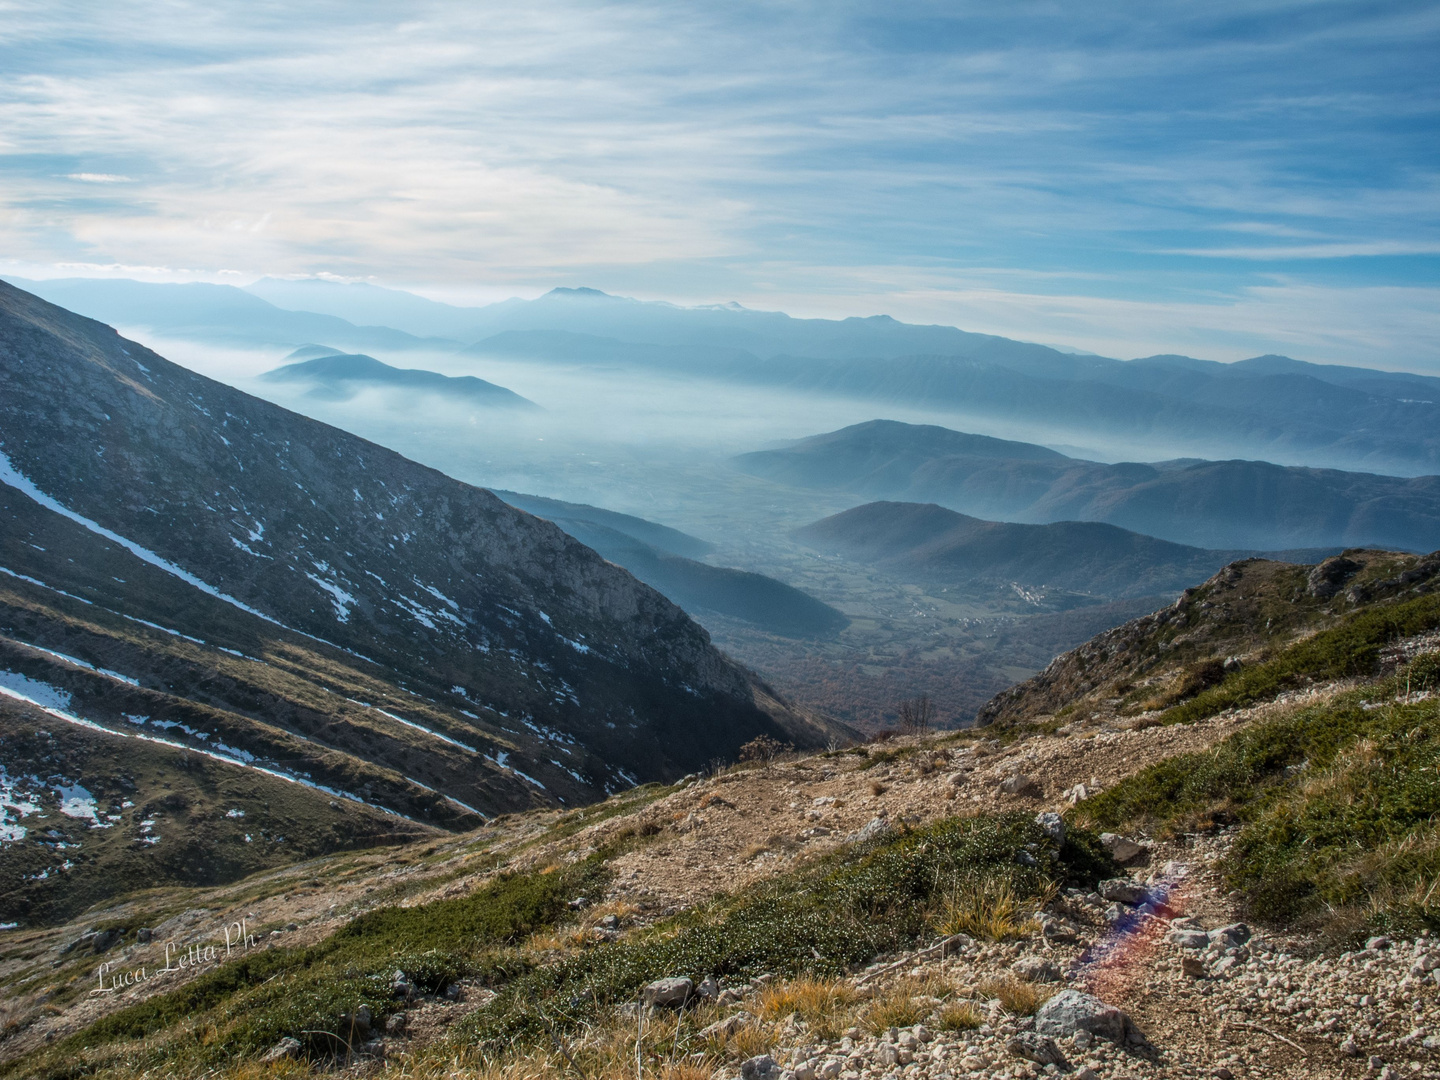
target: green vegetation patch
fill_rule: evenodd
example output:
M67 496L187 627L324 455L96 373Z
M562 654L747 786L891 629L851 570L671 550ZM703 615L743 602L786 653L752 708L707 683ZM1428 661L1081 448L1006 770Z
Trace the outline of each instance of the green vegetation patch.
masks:
M250 954L196 978L182 987L113 1013L33 1059L24 1057L0 1073L56 1080L94 1072L97 1064L125 1057L132 1068L201 1068L266 1050L287 1035L299 1039L310 1056L334 1055L355 1037L344 1019L364 1004L377 1022L403 1006L392 990L397 970L421 991L435 993L460 977L479 975L502 983L524 970L513 954L502 951L538 930L555 925L566 913L569 898L602 885L603 869L595 859L563 869L501 876L470 895L407 908L387 907L361 915L326 940L308 948L266 950ZM165 1037L151 1042L133 1043L157 1034Z
M116 1012L54 1046L9 1064L0 1075L60 1080L114 1069L192 1074L265 1051L285 1036L298 1038L311 1058L329 1058L355 1037L345 1020L364 1004L377 1025L404 1004L392 992L397 969L421 991L436 992L460 977L476 978L498 991L498 999L459 1024L456 1038L498 1049L516 1042L548 1044L553 1031L573 1028L636 996L646 982L668 975L739 977L761 973L834 975L931 933L936 914L959 891L998 883L1033 904L1062 881L1091 885L1115 869L1093 835L1075 828L1059 848L1023 813L996 817L957 818L850 849L739 895L724 898L623 939L560 952L555 962L537 966L531 952L515 946L565 920L571 897L600 895L605 883L604 853L567 867L499 877L471 895L407 908L387 907L361 915L317 946L259 951L198 977L182 987Z
M1082 805L1077 814L1094 827L1115 829L1145 825L1175 832L1237 822L1242 827L1222 867L1231 885L1243 891L1253 916L1271 922L1318 924L1341 936L1361 932L1365 927L1398 930L1440 927L1440 699L1405 703L1405 687L1434 679L1435 658L1423 656L1390 680L1321 706L1299 708L1236 733L1209 750L1175 757L1151 766ZM1395 698L1401 699L1381 706L1371 706L1364 697Z
M1241 708L1271 699L1283 692L1312 682L1373 675L1382 647L1398 639L1418 635L1440 626L1440 595L1426 595L1406 602L1365 609L1349 615L1338 624L1288 648L1269 661L1234 672L1217 685L1200 691L1195 697L1166 711L1161 718L1164 723L1197 721L1231 708Z
M594 947L524 974L503 989L495 1003L465 1021L463 1035L487 1047L502 1048L517 1040L545 1043L553 1032L585 1023L608 1008L635 999L645 983L668 976L742 978L760 974L834 976L881 953L903 947L929 932L931 917L947 896L979 884L1004 881L1018 897L1043 897L1058 879L1091 885L1116 869L1092 834L1075 829L1058 850L1026 814L958 818L833 856L811 868L783 875L749 893L720 900L708 911L688 913L635 939Z

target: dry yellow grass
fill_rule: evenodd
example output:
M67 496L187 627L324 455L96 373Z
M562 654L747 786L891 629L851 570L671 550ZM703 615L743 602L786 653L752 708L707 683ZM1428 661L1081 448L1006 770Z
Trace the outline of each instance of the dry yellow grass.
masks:
M977 1029L985 1020L981 1013L971 1004L967 1002L946 1004L937 1011L937 1025L941 1031L953 1032Z
M861 996L854 986L843 980L803 978L767 988L759 997L757 1011L760 1018L769 1021L777 1021L793 1014L810 1025L813 1033L822 1038L834 1038L849 1025Z
M742 1060L769 1052L773 1044L773 1040L764 1024L752 1021L741 1027L731 1041L731 1048Z
M962 933L987 940L995 941L1028 936L1038 928L1032 913L1044 900L1022 899L1008 880L957 883L932 916L931 925L942 935Z
M998 999L1005 1010L1013 1015L1030 1016L1057 991L1053 988L1037 986L1007 975L983 980L977 985L977 993L988 999Z
M864 1011L864 1026L874 1033L882 1032L891 1027L909 1027L923 1020L930 1011L929 1004L920 1002L903 990L888 992L874 999Z

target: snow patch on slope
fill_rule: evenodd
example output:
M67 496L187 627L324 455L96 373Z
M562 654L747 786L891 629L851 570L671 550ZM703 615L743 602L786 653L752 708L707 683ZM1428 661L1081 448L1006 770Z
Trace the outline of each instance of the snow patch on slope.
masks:
M283 626L279 621L220 591L189 572L132 541L67 508L57 500L42 491L31 481L17 470L4 452L0 450L0 482L16 489L41 505L79 524L88 530L125 548L142 560L213 597L273 624Z

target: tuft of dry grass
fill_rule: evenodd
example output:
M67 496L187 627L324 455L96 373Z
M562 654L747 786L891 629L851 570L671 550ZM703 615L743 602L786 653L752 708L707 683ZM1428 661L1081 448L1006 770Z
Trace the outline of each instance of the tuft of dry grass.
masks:
M1009 879L972 881L957 885L943 900L931 918L931 924L938 933L945 935L962 933L986 940L996 941L1029 936L1039 927L1031 912L1044 901L1019 897Z
M803 978L766 988L759 997L757 1012L761 1019L775 1022L793 1014L809 1024L813 1034L823 1038L836 1038L850 1023L854 1009L862 999L861 994L847 980Z
M927 1016L930 1010L929 1004L918 1001L910 994L903 990L889 991L873 1000L864 1013L864 1026L874 1033L880 1033L891 1027L908 1027L920 1022Z
M758 1022L752 1021L740 1027L730 1042L732 1049L742 1060L768 1053L773 1045L773 1040L766 1027Z
M936 1017L939 1030L947 1032L957 1032L977 1029L985 1022L985 1018L971 1003L961 1002L944 1005L937 1012Z
M882 795L888 790L885 784L877 779L869 781L869 786L870 795L877 796Z
M1010 976L999 976L983 980L977 985L977 992L988 999L998 999L1005 1010L1013 1015L1032 1016L1038 1008L1057 991L1053 988L1025 982Z

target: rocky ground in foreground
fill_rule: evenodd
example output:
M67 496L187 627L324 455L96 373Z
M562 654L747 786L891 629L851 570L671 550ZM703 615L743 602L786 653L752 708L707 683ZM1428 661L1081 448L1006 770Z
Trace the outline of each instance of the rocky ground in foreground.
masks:
M773 978L703 988L717 997L694 998L678 1024L704 1033L698 1059L676 1059L653 1073L671 1080L742 1077L746 1080L868 1080L886 1077L1199 1077L1440 1076L1440 947L1426 938L1371 941L1363 950L1338 953L1315 939L1248 927L1214 866L1232 840L1224 831L1155 840L1142 835L1104 837L1126 875L1010 914L1002 941L951 933L908 953L885 956L820 990ZM1081 736L1040 733L1005 745L976 733L895 740L865 748L738 768L664 789L644 789L582 811L515 816L421 852L369 853L309 863L223 889L177 892L168 900L176 911L155 932L183 945L213 937L213 928L244 916L265 945L313 944L362 911L469 894L499 869L522 871L574 864L620 837L631 841L611 862L608 890L577 904L573 918L537 948L583 948L586 942L623 941L720 893L737 894L854 841L965 814L1017 810L1060 828L1057 816L1151 763L1204 748L1297 699L1288 699L1186 725L1110 727ZM83 932L144 918L144 901L133 900L63 928L7 934L0 975L15 992L4 1007L6 1058L78 1030L115 1005L80 988L98 962L140 964L154 947L123 936L110 950ZM469 1076L482 1066L442 1070L429 1050L490 1001L492 994L464 980L444 992L418 996L403 1013L355 1044L364 1054L344 1069L362 1075ZM493 1075L575 1075L562 1058ZM70 995L47 989L44 971L69 972ZM1308 689L1300 698L1320 704L1349 685ZM295 1069L282 1044L268 1069ZM817 1012L805 1003L819 991L832 1003ZM662 1009L655 1024L678 1022Z

